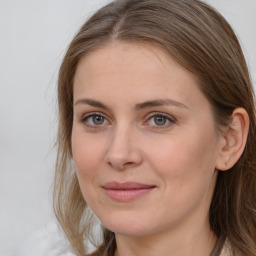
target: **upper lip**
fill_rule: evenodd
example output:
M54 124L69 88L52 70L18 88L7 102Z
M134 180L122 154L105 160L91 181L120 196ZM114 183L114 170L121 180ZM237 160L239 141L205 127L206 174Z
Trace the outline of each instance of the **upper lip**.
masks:
M109 182L104 185L103 186L104 189L119 190L127 190L144 189L153 188L157 186L153 185L151 185L135 182L124 182L122 183L114 181L113 182Z

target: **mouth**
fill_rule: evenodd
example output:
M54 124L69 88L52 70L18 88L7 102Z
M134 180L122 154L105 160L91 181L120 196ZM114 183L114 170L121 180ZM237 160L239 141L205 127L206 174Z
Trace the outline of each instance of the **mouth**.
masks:
M107 196L116 201L122 202L135 200L136 199L145 195L152 191L152 190L157 187L155 185L151 185L134 182L127 182L123 183L115 182L109 182L103 186L103 188L106 192Z

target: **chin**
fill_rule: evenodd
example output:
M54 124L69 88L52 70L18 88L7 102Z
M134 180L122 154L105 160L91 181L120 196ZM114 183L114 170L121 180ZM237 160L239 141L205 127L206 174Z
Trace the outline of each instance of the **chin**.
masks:
M115 233L123 236L134 237L139 237L146 236L150 234L150 231L140 227L135 227L131 228L131 226L127 226L125 225L120 227L114 226L110 226L108 227L106 226L107 229Z
M137 217L133 218L130 216L123 217L123 218L118 217L118 218L115 217L102 220L103 225L109 230L117 234L123 235L125 236L138 237L147 235L152 232L152 223L151 223L144 218L141 219Z

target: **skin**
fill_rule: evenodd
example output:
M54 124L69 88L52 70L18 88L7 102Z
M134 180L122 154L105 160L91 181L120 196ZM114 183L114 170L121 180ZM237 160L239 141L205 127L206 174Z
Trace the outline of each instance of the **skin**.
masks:
M227 147L226 139L217 131L210 104L199 88L196 77L178 64L156 46L116 42L89 53L80 60L74 79L74 115L72 135L72 153L82 194L90 207L105 226L116 234L117 248L116 255L122 256L131 255L172 255L181 256L190 255L201 256L210 255L216 241L216 237L211 230L208 219L209 209L217 175L216 167L223 161L223 148ZM122 202L111 199L101 186L112 181L124 182L131 181L156 186L150 192L134 200ZM141 103L162 100L158 105ZM155 114L161 119L155 119Z

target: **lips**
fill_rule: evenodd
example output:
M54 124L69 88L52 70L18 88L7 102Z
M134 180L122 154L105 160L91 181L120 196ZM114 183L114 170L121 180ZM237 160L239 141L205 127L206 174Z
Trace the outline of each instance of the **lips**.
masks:
M123 183L113 182L109 182L104 185L103 188L106 192L107 196L116 201L129 201L134 200L148 193L153 190L156 186L134 182L127 182Z

